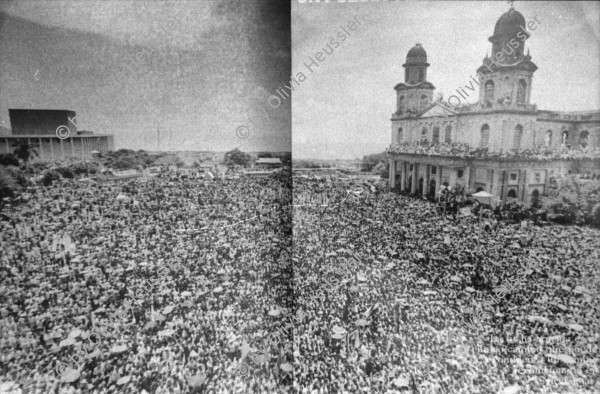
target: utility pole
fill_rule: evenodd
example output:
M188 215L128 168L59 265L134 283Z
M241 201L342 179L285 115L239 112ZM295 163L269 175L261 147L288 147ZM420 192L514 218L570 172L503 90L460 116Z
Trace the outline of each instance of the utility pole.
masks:
M158 124L157 127L157 151L160 152L160 132Z

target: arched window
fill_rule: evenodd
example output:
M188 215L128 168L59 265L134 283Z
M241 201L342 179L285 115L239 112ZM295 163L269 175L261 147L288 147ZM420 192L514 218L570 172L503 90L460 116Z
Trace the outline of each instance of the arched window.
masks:
M532 193L531 200L531 204L533 208L538 208L540 207L539 192L537 189L534 189Z
M516 150L520 150L522 137L523 132L523 128L519 123L515 128L513 143L513 149Z
M481 148L487 148L489 143L489 138L490 130L489 125L485 124L484 124L481 129L480 149Z
M517 104L524 104L526 103L527 83L522 79L518 81L517 94Z
M494 83L491 79L485 83L484 98L484 100L493 103L494 99Z
M588 131L584 130L580 132L579 142L582 147L587 147L588 143L588 139L589 135Z
M545 135L545 144L548 148L549 147L552 145L552 131L548 129Z
M419 69L419 82L423 82L424 80L424 71L423 69Z
M452 142L451 135L451 133L452 129L450 125L447 125L445 131L445 143L449 143L448 144Z
M439 143L440 131L438 126L435 126L433 129L433 133L432 140L434 143Z
M403 141L403 130L400 126L397 131L397 143L402 143Z
M508 197L511 198L517 198L517 194L515 189L510 189L508 192Z
M569 137L569 132L567 130L563 130L562 133L562 139L561 144L566 145L568 141Z
M406 101L404 96L401 96L399 99L398 106L398 110L400 114L404 113L406 110Z
M427 128L424 127L422 130L421 135L421 142L427 142L427 135L428 133Z
M409 78L409 69L407 68L405 68L405 82L407 82L408 84Z
M426 95L422 95L421 98L421 106L424 107L428 105L428 97Z

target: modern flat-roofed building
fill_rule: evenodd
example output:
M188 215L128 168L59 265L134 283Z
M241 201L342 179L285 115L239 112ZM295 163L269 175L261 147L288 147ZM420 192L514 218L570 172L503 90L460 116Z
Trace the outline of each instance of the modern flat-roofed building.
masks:
M31 157L31 161L51 161L69 158L92 159L92 152L104 152L114 150L114 136L107 134L95 134L90 131L81 131L77 129L76 112L67 110L13 109L9 109L11 128L10 132L0 136L0 153L11 153L15 149L14 144L20 140L24 140L34 147L38 154Z

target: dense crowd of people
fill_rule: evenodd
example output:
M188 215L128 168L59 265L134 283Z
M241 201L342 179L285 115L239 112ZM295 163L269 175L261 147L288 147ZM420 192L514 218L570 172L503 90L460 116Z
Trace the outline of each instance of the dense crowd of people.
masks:
M167 173L155 178L118 183L93 184L64 180L47 187L33 186L14 200L6 199L0 222L1 257L0 262L0 356L0 391L10 393L208 393L291 392L291 331L282 329L292 307L291 270L291 176L274 175L269 178L204 181ZM275 331L283 332L277 341L264 340Z
M600 305L598 301L600 233L596 228L556 226L532 227L531 223L498 223L491 227L477 216L464 217L457 221L445 220L430 202L391 193L372 195L368 187L312 180L294 179L294 199L330 201L327 206L305 204L294 209L294 283L296 324L294 328L294 388L300 393L394 393L399 392L426 393L593 393L599 391L598 346L600 338ZM364 188L359 200L346 199L348 189Z
M572 147L562 146L555 149L551 149L545 146L540 146L532 148L516 150L496 151L489 151L489 149L475 147L465 143L454 142L446 143L422 141L423 142L405 142L391 145L388 149L386 153L395 154L404 153L443 156L451 156L465 158L479 158L502 159L518 158L538 160L565 159L595 159L600 158L600 148L586 147Z
M167 173L154 178L117 183L93 184L64 180L47 187L36 186L6 204L0 214L0 331L0 393L359 393L514 393L591 393L599 390L598 345L600 340L599 273L600 230L583 227L497 222L491 225L477 215L448 220L430 202L396 194L378 185L295 178L293 186L288 172L261 179L246 178L208 181Z

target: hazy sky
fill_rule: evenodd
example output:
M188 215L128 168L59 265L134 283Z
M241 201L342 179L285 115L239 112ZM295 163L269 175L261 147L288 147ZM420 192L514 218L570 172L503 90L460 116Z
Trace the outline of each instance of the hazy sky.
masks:
M291 60L290 47L289 4L284 2L263 0L184 0L176 1L158 0L136 1L120 0L20 1L0 1L0 122L8 126L8 108L68 109L77 111L78 129L115 134L115 148L156 149L158 140L156 128L160 128L160 145L163 150L223 150L238 147L244 150L290 150L290 100L283 100L276 109L269 105L268 98L289 80ZM245 139L238 138L235 131L244 126L240 133ZM120 72L124 75L113 80Z
M429 2L393 1L353 3L342 2L300 3L295 0L292 4L292 74L302 72L306 79L296 84L292 105L293 153L295 158L352 158L383 151L390 143L391 114L395 111L396 96L393 87L404 80L404 64L408 50L420 41L428 54L428 79L447 99L458 88L468 84L487 53L491 53L491 44L488 40L499 17L510 8L507 2L453 2L447 1ZM533 77L531 100L539 109L569 111L600 110L599 2L515 2L514 6L528 21L536 17L540 23L525 44L538 68ZM337 37L338 46L330 55L326 54L311 73L306 66L317 53L342 31L342 25L350 34L343 42ZM361 22L353 31L348 30L348 24L356 15ZM475 103L479 94L477 90L465 101Z

